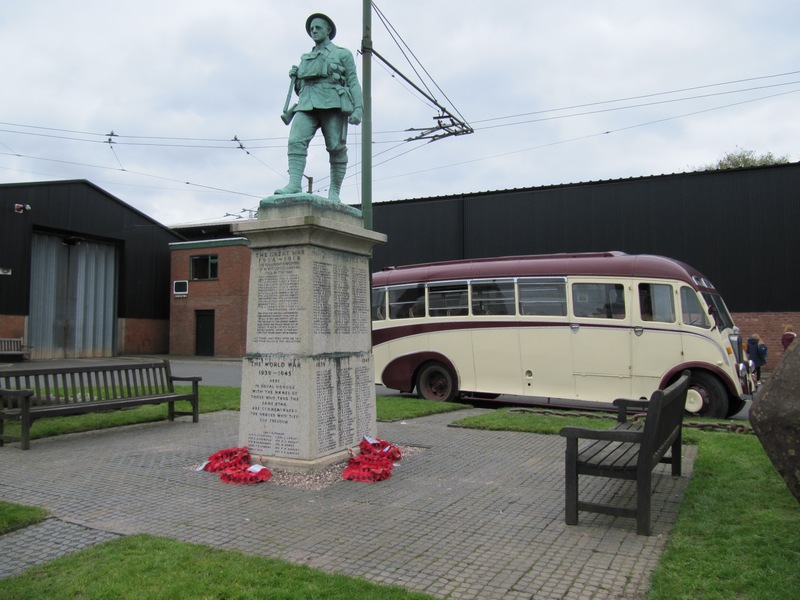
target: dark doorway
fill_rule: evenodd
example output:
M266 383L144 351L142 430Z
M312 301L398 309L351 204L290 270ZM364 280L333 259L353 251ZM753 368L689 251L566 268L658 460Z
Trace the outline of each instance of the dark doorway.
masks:
M196 320L195 334L196 336L195 354L198 356L214 356L214 344L215 316L213 310L195 310Z

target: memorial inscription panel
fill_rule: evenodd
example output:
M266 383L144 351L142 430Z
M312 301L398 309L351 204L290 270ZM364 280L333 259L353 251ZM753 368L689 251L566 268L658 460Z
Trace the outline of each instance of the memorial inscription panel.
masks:
M256 297L249 302L250 319L255 319L254 323L248 322L248 353L251 348L268 348L274 352L277 346L284 350L294 348L301 340L301 334L298 307L301 296L301 264L306 252L305 248L283 248L281 249L260 249L253 252L251 272L251 287L255 287Z
M253 453L287 457L301 457L303 453L299 426L303 409L303 401L299 385L302 381L303 366L301 359L277 356L275 357L249 357L245 359L245 367L243 371L241 417L241 429L240 436Z

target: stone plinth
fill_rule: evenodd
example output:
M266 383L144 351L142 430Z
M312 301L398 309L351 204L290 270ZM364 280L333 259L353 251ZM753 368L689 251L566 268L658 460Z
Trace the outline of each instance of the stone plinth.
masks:
M376 435L374 378L371 351L369 257L375 244L384 242L387 236L364 229L359 210L343 205L305 194L263 199L256 220L235 225L234 230L249 240L252 252L246 350L243 367L239 441L262 464L271 467L310 471L346 457L348 449L357 445L364 435Z

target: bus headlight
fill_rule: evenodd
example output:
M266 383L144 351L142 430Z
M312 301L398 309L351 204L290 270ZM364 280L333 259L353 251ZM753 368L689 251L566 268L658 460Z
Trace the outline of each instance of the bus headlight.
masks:
M744 358L743 351L741 335L739 335L738 331L734 331L736 332L729 335L729 340L737 363L740 363L744 362Z

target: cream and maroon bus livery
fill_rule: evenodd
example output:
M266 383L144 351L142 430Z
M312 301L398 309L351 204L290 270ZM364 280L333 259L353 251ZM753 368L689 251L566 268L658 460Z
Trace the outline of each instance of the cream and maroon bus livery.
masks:
M740 335L721 296L705 276L683 262L660 256L605 252L595 253L518 256L431 263L388 268L373 274L372 308L373 346L376 382L403 392L416 391L428 399L451 400L459 396L490 397L507 394L543 399L610 403L616 398L648 398L655 389L667 387L686 368L693 373L685 407L689 413L720 418L739 412L750 389L750 365L744 360Z

